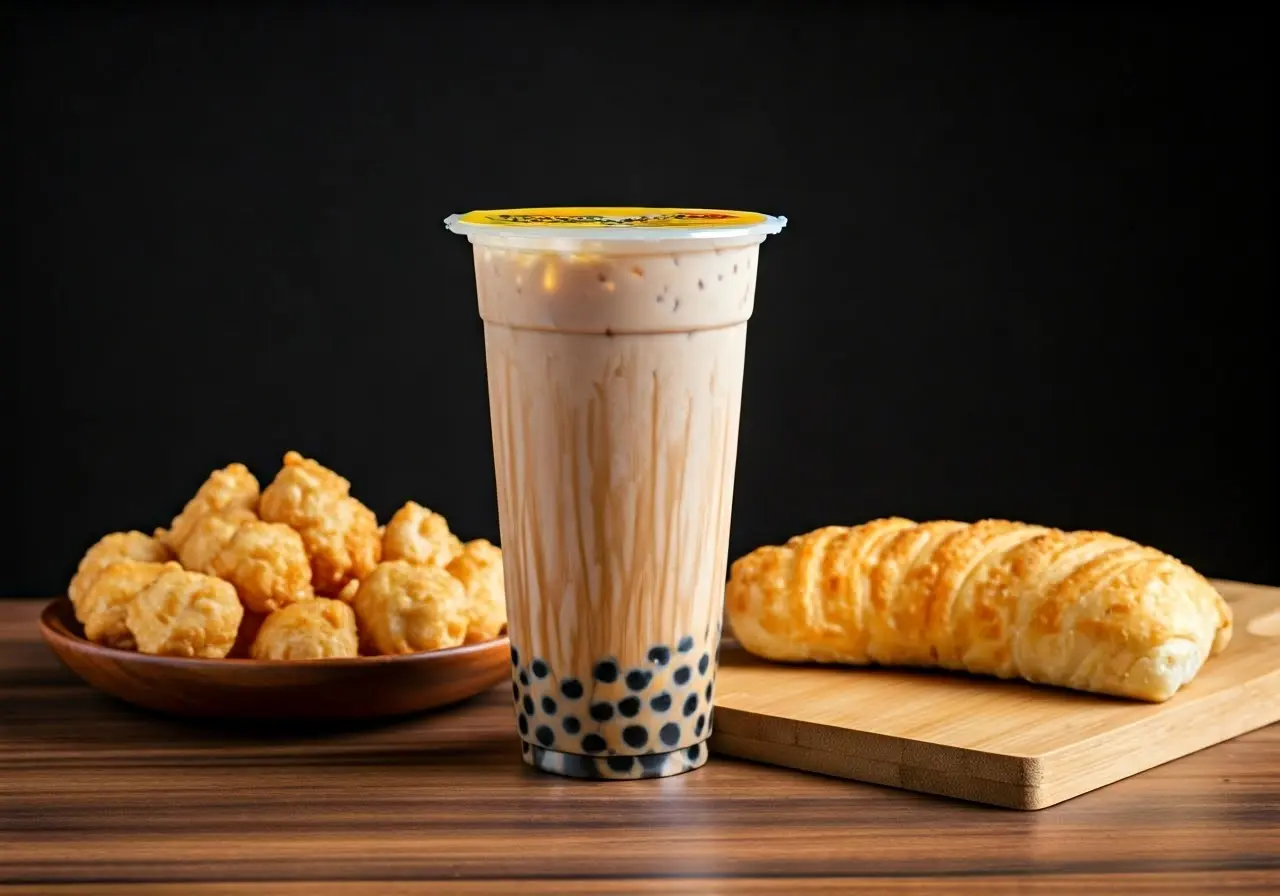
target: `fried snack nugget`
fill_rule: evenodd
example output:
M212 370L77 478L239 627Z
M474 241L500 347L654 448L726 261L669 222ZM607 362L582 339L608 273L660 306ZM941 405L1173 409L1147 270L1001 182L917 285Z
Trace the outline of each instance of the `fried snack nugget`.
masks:
M349 481L314 461L290 450L285 456L283 468L263 493L260 509L263 520L289 525L300 534L311 565L313 589L317 594L328 596L339 595L352 579L362 579L372 571L381 558L381 544L376 517L371 510L349 494Z
M262 493L260 504L260 514L263 519L272 522L282 522L299 529L311 524L323 515L326 504L334 498L349 496L350 484L348 480L317 462L291 450L284 455L282 467L273 480Z
M233 463L212 473L188 502L183 510L172 522L169 530L157 530L160 536L174 552L180 551L200 518L209 513L245 510L256 512L259 499L259 482L242 463Z
M449 563L446 570L463 585L467 598L468 627L465 642L472 643L486 641L497 637L507 624L507 618L501 550L483 538L467 542L462 552Z
M376 515L354 497L343 497L330 505L320 523L300 531L311 563L313 584L317 593L328 596L340 594L349 581L363 579L372 572L381 559L381 542L378 537Z
M253 511L243 508L238 508L224 511L207 513L197 519L177 555L182 566L190 571L213 575L213 561L229 543L242 524L259 519Z
M360 579L352 579L333 597L349 605L353 605L361 583Z
M314 598L311 580L311 568L301 536L288 525L254 520L244 521L237 527L227 543L212 560L211 573L231 583L247 609L257 613L268 613L300 601L308 601Z
M126 623L127 608L140 592L152 583L164 572L181 568L178 563L120 560L103 566L82 595L79 609L83 619L85 636L95 643L119 649L132 650L136 647L135 640Z
M140 531L132 530L112 533L103 537L88 549L78 564L78 568L68 587L68 594L76 610L77 619L83 623L79 605L83 595L99 572L107 565L122 560L161 563L171 560L173 555L169 548L159 540Z
M461 542L450 530L446 518L410 500L397 510L386 526L382 538L382 559L387 560L402 560L421 565L447 566L452 559L462 553L463 547Z
M270 614L263 624L252 646L251 655L255 660L301 660L357 657L359 647L355 612L346 604L337 600L319 598L314 600L293 604Z
M127 606L126 625L134 637L138 650L146 654L184 657L223 658L229 653L236 640L244 609L234 587L222 579L180 569L165 571L134 598Z
M468 628L467 597L462 584L445 570L431 566L419 566L403 561L386 561L379 564L367 578L363 579L355 600L355 612L360 624L361 635L370 646L383 655L397 655L457 646L464 642Z

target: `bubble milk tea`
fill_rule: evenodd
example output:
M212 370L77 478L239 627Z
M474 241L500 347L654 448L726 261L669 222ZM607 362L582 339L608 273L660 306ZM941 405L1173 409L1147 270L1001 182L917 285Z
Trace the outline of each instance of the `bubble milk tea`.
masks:
M549 208L475 212L450 217L445 224L472 242L479 309L483 324L512 657L512 692L525 762L540 770L577 777L620 779L667 776L695 769L706 762L725 582L747 324L753 309L760 244L786 220L755 213L698 209Z

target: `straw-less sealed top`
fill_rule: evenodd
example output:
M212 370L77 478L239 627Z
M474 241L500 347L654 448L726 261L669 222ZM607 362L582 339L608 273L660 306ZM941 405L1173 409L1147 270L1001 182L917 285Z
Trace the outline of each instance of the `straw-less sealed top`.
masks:
M487 236L530 239L563 238L597 241L639 241L650 242L706 238L719 239L776 234L786 225L786 219L753 212L711 209L623 207L557 207L473 211L447 218L444 225L453 232L474 238Z

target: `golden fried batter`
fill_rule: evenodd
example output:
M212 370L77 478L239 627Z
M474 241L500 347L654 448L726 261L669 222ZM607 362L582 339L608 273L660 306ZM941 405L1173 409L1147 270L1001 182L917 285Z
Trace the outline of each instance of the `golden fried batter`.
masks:
M260 515L265 521L285 523L300 530L312 524L324 514L324 505L335 497L344 497L350 494L350 483L344 478L313 460L304 457L294 450L284 455L282 468L263 492L260 504Z
M254 659L267 660L301 660L356 657L358 653L358 641L355 614L347 604L337 600L320 598L291 605L270 614L262 626L253 644L251 654Z
M181 568L178 564L129 560L120 560L103 566L81 597L78 612L83 618L85 635L90 641L114 648L131 650L136 647L134 639L126 624L127 607L141 591L152 583L164 572Z
M446 518L410 500L396 512L386 526L382 539L382 558L388 560L402 560L421 565L432 565L444 567L463 550L462 542L450 531Z
M372 571L381 559L381 543L377 535L377 522L374 513L354 497L344 497L333 502L319 523L300 531L311 562L313 584L318 594L337 595L352 579L362 579Z
M186 657L224 658L234 645L244 611L234 587L221 579L179 569L165 571L127 605L126 625L135 639L139 651L147 654Z
M311 569L300 535L287 525L252 520L241 523L224 548L212 560L212 573L233 584L247 610L262 613L271 612L293 603L313 599L314 593L311 584Z
M76 610L77 620L84 622L79 607L82 596L100 570L111 563L122 560L162 563L172 559L173 555L164 543L139 531L125 531L106 535L89 548L79 563L77 572L68 586L68 594Z
M169 530L163 536L169 547L175 551L180 551L200 518L209 513L236 510L256 511L259 498L259 483L250 471L242 463L233 463L222 469L215 470L200 487L195 496L188 501L183 510L173 521Z
M467 595L468 628L465 642L472 643L490 640L498 636L507 623L502 558L501 550L483 538L467 542L463 551L448 564L447 571L461 582Z
M359 579L351 579L334 597L348 604L353 605L361 583Z
M361 579L371 571L381 558L381 542L376 518L372 511L350 495L348 481L317 463L291 451L285 455L284 466L262 495L261 510L263 520L289 525L299 533L311 565L313 587L316 593L327 596L336 595L353 579Z
M441 568L428 566L419 566L402 561L387 561L379 564L367 578L363 579L355 601L355 611L360 623L362 636L381 654L394 655L452 647L462 644L467 633L468 622L466 593L461 583Z
M225 548L241 525L249 521L257 520L257 516L250 510L239 508L221 512L213 512L202 515L193 525L178 554L178 558L183 567L191 571L209 574L216 574L213 569L214 558Z

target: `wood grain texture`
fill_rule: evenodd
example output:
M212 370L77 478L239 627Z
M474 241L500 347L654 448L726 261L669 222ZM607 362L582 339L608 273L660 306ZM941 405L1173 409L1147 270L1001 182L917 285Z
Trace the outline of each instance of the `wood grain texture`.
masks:
M244 659L199 659L150 655L107 648L85 640L69 600L61 597L46 606L39 619L39 633L58 657L85 682L105 693L147 709L188 716L250 719L343 720L393 717L445 706L476 695L509 678L510 650L506 636L487 642L415 654L285 662Z
M724 651L717 681L713 752L831 775L1019 809L1042 809L1280 719L1280 631L1272 631L1272 620L1280 617L1280 589L1217 581L1235 616L1235 635L1227 650L1207 663L1197 678L1170 701L1155 705L1026 684L928 671L795 666L763 662L738 649Z
M1015 812L722 758L687 776L632 783L586 782L538 774L521 763L508 692L501 686L453 709L391 724L298 727L188 721L141 711L91 690L57 662L35 631L41 601L0 601L0 880L30 893L226 894L292 893L652 893L962 893L1269 892L1280 880L1280 726L1265 728L1040 813Z

